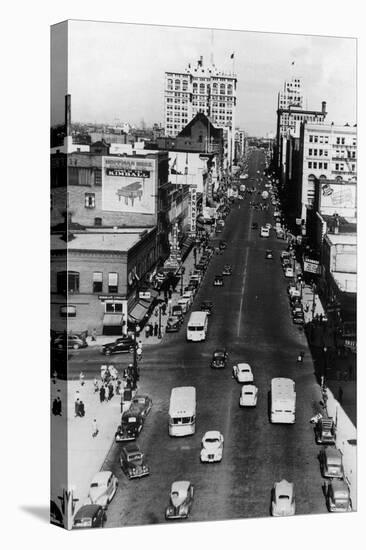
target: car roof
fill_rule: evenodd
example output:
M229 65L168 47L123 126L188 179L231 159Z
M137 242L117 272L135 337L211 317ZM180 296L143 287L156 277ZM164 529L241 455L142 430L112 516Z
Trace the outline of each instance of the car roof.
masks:
M204 438L220 438L221 434L218 430L210 430L212 431L208 431L204 434Z
M327 447L323 449L324 454L330 459L337 458L342 458L342 454L339 449L338 449L334 447Z
M130 442L124 447L124 451L127 453L130 453L141 452L138 446L135 442Z
M132 402L133 402L139 399L144 399L144 400L148 399L148 396L144 394L137 394L133 397Z
M275 489L277 492L281 492L285 494L288 494L292 492L293 490L293 483L286 481L288 480L283 479L280 481L275 483Z
M251 368L249 364L245 363L238 363L237 366L239 370L243 370L249 368L251 371Z
M252 384L244 384L242 388L242 393L246 393L248 390L252 390L250 391L255 392L256 386Z
M100 471L94 475L92 479L92 483L97 483L95 482L101 483L106 482L109 478L112 472L110 471Z
M220 349L216 349L213 353L214 355L218 354L216 355L221 354L225 354L226 352L227 351L223 348L218 348Z
M190 485L190 482L188 481L176 481L172 483L171 488L171 492L179 492L177 493L187 492Z
M346 482L346 481L338 479L334 479L330 482L330 486L332 487L334 493L338 493L341 496L349 496L349 488Z

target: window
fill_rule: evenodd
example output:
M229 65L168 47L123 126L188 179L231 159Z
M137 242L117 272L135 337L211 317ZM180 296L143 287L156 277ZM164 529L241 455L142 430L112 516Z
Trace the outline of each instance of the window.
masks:
M318 141L318 136L314 136L314 143L317 143Z
M173 89L173 81L172 79L168 79L167 84L168 89L171 90Z
M311 169L312 167L312 162L308 162L308 168Z
M103 273L101 272L94 272L93 275L93 291L94 293L98 292L102 292L103 288Z
M322 156L323 154L323 150L321 149L319 149L319 156Z
M102 218L98 217L94 218L94 226L102 226Z
M324 169L327 169L328 168L328 164L326 161L324 164Z
M85 208L95 208L95 194L93 193L85 193Z
M122 302L106 302L105 307L106 314L107 313L122 313Z
M95 186L101 186L102 184L102 173L101 169L97 168L96 168L94 172L94 182Z
M314 156L317 156L318 152L318 150L316 149L314 149Z
M313 149L310 148L309 151L309 156L312 156L313 152Z
M316 170L317 166L317 162L314 162L313 164L313 168L315 168Z
M187 91L188 87L188 82L187 80L183 80L183 84L182 82L183 87L183 91Z
M65 306L61 306L60 309L60 316L63 317L76 317L76 307L71 305L67 305Z
M70 271L63 271L57 273L57 292L60 294L65 294L68 292L79 292L79 280L80 276L78 272Z
M309 137L309 142L313 143L311 142L313 142L313 137L311 134Z
M341 139L341 144L344 145L345 143L345 139L343 136Z
M117 293L118 291L118 273L112 272L108 274L108 292L111 293Z
M335 170L338 171L339 171L339 165L337 162L335 165Z
M355 164L352 164L351 166L351 170L354 171L355 171Z
M318 163L318 168L321 169L323 168L323 163L321 162Z
M340 143L340 139L338 136L336 139L336 144L339 145Z

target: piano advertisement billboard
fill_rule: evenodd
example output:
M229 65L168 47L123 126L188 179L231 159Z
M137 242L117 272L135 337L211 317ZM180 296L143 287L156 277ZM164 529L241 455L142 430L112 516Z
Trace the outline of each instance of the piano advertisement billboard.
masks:
M109 157L103 157L102 164L102 186L103 210L109 211L130 212L152 214L155 212L156 178L155 163L152 159Z

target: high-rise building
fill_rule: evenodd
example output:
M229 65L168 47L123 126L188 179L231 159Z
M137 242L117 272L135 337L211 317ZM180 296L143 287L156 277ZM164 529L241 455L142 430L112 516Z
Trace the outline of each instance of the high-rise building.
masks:
M301 79L293 77L290 81L285 81L284 86L284 90L279 92L278 97L278 109L286 109L291 106L296 107L302 109L304 105L304 98L302 84Z
M221 128L226 127L235 128L236 95L237 81L235 73L226 73L217 69L214 63L204 67L202 56L193 67L189 64L184 72L165 72L165 92L164 115L165 132L167 136L174 137L192 120L197 113L201 112L208 116L215 126Z

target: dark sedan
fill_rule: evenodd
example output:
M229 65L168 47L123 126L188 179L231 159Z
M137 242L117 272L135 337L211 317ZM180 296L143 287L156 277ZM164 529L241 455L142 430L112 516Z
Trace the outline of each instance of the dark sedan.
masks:
M88 504L81 507L77 512L74 518L73 527L74 529L87 528L98 528L103 527L106 520L106 515L105 511L102 506L95 504Z
M103 345L102 352L103 354L108 356L114 354L121 353L125 353L132 352L134 347L135 343L133 338L125 338L119 338L114 342Z
M129 479L140 478L150 474L149 468L145 462L144 455L140 450L136 443L130 443L123 447L120 456L120 464L123 471Z
M140 414L143 418L147 416L149 413L152 407L152 400L149 396L145 395L135 395L135 396L132 400L129 412L133 413Z
M212 358L211 364L211 368L225 368L225 367L227 363L228 354L225 349L218 349L214 351Z
M209 315L212 314L213 304L213 302L209 300L205 300L201 302L200 307L201 311L204 311L208 313Z

